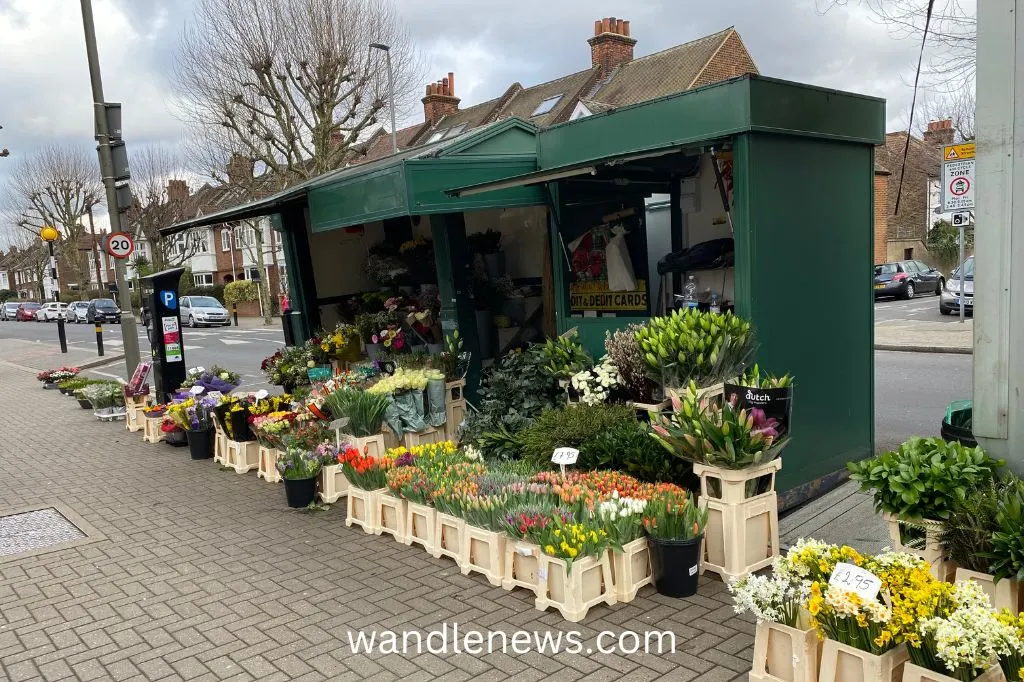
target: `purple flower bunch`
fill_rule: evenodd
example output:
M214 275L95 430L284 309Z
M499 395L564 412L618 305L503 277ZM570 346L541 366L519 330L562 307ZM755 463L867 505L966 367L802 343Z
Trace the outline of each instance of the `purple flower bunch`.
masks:
M412 466L416 459L412 452L407 451L395 459L394 466L396 468L401 467Z

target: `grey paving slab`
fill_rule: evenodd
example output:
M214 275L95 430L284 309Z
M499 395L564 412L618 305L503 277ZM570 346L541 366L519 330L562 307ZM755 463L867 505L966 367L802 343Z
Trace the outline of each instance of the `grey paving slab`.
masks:
M850 545L865 553L876 553L891 545L885 521L873 508L871 495L860 492L857 484L851 480L835 489L780 518L780 543L784 548L793 544L800 538L812 538L832 543Z

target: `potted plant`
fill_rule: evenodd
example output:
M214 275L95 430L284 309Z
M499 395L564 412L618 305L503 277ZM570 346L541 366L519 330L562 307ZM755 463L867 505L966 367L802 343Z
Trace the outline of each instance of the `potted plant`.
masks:
M668 406L667 401L656 402L654 395L656 386L647 375L643 354L636 335L642 325L633 324L613 332L606 332L605 350L611 362L618 369L620 386L624 391L628 400L637 410L640 417L646 420L648 412L661 410Z
M555 516L550 523L539 528L534 534L534 538L541 550L538 572L539 579L535 605L537 609L557 608L563 617L570 622L579 622L585 617L591 607L600 603L611 605L616 603L608 554L609 540L607 532L599 521L593 518L575 519L570 522Z
M345 418L349 420L343 428L344 432L352 436L351 444L360 451L366 450L367 454L378 456L384 454L385 448L382 428L389 403L388 396L377 392L370 392L356 388L343 387L329 392L324 397L322 408L326 409L334 420ZM342 429L336 432L336 443L340 446L342 439Z
M848 463L852 479L859 482L862 490L873 492L875 510L887 518L891 538L896 549L916 554L932 564L936 577L944 579L950 566L945 562L940 537L944 526L956 504L967 501L974 490L992 481L1004 463L990 458L979 448L970 448L955 442L949 443L939 438L923 438L915 437L901 444L899 448L862 461Z
M493 586L502 586L506 536L503 531L503 520L505 512L509 505L509 496L503 487L508 478L495 474L486 474L475 481L477 492L464 494L459 506L461 517L466 523L462 539L461 555L463 562L460 568L464 575L474 572L483 574Z
M316 494L316 480L321 468L321 460L317 453L296 447L289 446L283 454L278 458L276 466L284 482L287 503L290 508L305 508L314 502Z
M714 512L714 523L708 531L705 546L706 559L705 568L716 572L726 581L739 578L770 564L779 551L777 497L775 490L775 476L782 464L778 458L789 438L778 438L775 421L767 418L760 409L746 410L737 408L734 401L717 402L702 397L694 382L684 392L672 396L670 413L650 414L650 434L670 453L692 463L694 474L700 478L701 496ZM748 547L765 549L749 553Z
M996 516L996 524L991 540L991 550L988 556L996 594L1002 598L997 606L1005 606L1013 610L1024 610L1024 589L1021 585L1024 581L1024 531L1024 481L1013 479L1001 494ZM1014 591L1018 591L1018 604L1012 603L1012 595ZM1004 589L999 586L1004 581L1009 585Z
M648 502L643 521L651 554L652 580L658 592L666 596L679 598L692 596L697 590L703 537L708 518L708 509L695 506L692 496L686 490L670 484L660 484Z
M213 457L214 433L213 429L212 410L217 404L217 400L206 396L197 395L175 404L168 410L168 414L185 433L190 451L190 457L194 460L207 459Z
M577 334L576 330L572 330L558 337L548 339L536 349L543 369L546 373L559 381L563 387L567 385L572 376L592 367L593 361L580 343L576 340Z
M724 381L724 400L732 402L741 409L749 410L760 409L768 419L774 419L776 423L775 428L781 438L788 435L791 419L794 382L792 377L788 374L781 377L761 372L760 367L756 364L734 382Z
M49 390L56 390L60 382L75 378L79 372L78 367L59 367L61 368L52 369L39 372L36 376L37 380L43 382L43 388Z
M321 350L336 362L355 362L359 360L361 353L359 330L353 325L340 322L333 331L321 333L319 337Z
M505 275L506 270L505 263L505 255L501 250L502 232L491 229L485 231L468 234L466 238L467 248L470 254L481 256L484 270L489 278L497 278Z
M647 499L620 496L617 490L613 490L607 499L597 504L596 513L608 534L610 543L610 564L615 597L617 602L625 603L633 600L641 587L652 583L652 572L649 546L644 534L642 519L647 506Z

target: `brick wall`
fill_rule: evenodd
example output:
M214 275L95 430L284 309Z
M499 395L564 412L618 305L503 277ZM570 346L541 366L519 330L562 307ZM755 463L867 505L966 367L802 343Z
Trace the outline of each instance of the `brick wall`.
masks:
M874 179L874 263L881 263L888 260L887 254L889 236L888 229L888 219L890 211L888 187L889 175L884 172L876 172Z
M725 80L746 74L758 74L759 72L749 53L746 49L740 36L736 31L732 31L716 53L698 76L693 87L698 87Z

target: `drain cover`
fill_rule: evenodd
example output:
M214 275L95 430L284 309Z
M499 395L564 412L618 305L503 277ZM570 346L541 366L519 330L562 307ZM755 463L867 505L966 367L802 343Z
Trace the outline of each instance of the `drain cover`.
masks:
M87 535L54 508L39 510L0 517L0 556L7 556L48 547L53 545L83 539Z

